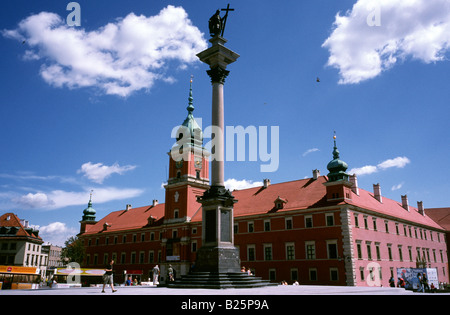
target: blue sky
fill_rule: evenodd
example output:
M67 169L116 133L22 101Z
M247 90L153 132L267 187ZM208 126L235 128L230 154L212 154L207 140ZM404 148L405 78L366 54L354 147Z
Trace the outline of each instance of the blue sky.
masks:
M60 245L70 236L76 234L91 191L98 219L129 204L137 207L150 204L154 198L164 203L162 183L166 181L172 129L183 122L187 114L189 80L193 74L194 117L202 119L203 127L211 125L211 84L204 65L194 56L209 45L208 19L217 9L226 7L227 2L199 0L187 1L126 1L112 0L80 1L81 26L67 26L67 1L19 0L3 2L0 12L0 136L0 213L12 212L40 227L44 240ZM228 68L231 72L225 83L225 125L230 126L263 126L279 128L279 167L273 172L261 172L262 159L247 161L226 161L225 179L236 188L259 183L266 177L274 183L311 177L315 168L327 175L326 165L332 158L333 134L335 130L341 158L349 164L349 172L357 173L360 188L372 191L372 184L381 183L382 195L401 202L400 195L408 194L410 206L422 200L425 207L449 207L449 144L450 90L448 86L450 35L450 5L446 0L420 1L315 0L293 1L247 0L229 4L237 10L230 13L224 37L228 40L227 47L240 54L240 58Z

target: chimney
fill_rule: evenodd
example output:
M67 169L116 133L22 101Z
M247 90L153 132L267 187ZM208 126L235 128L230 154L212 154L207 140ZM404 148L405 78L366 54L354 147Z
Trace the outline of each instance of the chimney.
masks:
M320 171L318 169L314 169L316 170L313 170L313 179L315 180L319 179L317 178L320 177Z
M131 204L127 204L126 207L126 211L130 210L132 207L132 205Z
M353 192L357 195L359 195L359 190L358 185L357 178L356 174L354 174L349 177L351 183L353 184L351 188ZM381 197L381 194L380 195Z
M378 182L377 184L373 184L374 195L375 199L377 199L381 204L382 202L382 198L380 185Z
M402 202L402 207L408 211L409 211L409 208L407 195L403 195L401 196Z
M152 206L154 207L154 206L158 205L158 200L154 199L152 202Z
M425 212L423 207L423 203L422 201L418 201L417 203L418 211L421 215L425 216Z
M268 187L270 184L270 179L264 179L263 182L264 183L263 186L264 188L268 188Z

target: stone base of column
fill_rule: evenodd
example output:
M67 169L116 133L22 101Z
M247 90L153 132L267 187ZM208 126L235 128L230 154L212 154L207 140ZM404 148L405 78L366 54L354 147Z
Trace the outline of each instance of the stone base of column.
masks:
M240 264L239 252L237 248L233 246L231 247L211 247L203 246L198 250L197 254L197 258L195 266L195 271L202 272L227 273L239 273L241 269Z

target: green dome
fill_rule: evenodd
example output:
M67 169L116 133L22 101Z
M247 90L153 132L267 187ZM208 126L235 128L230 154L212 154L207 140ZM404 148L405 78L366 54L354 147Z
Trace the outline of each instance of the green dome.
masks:
M83 211L83 215L82 220L85 221L95 221L95 218L96 212L92 207L92 203L91 198L88 203L88 207Z
M203 135L202 131L200 127L196 121L192 113L194 110L192 92L192 79L190 85L189 99L189 104L187 108L188 112L188 115L182 124L182 126L183 130L177 132L178 136L177 141L182 138L186 137L183 132L187 129L189 133L187 136L189 140L191 141L185 141L195 145L201 147L203 142Z
M336 144L336 138L334 135L334 141L333 160L328 163L327 168L329 171L328 177L330 182L331 181L348 180L349 175L345 172L348 168L348 164L344 161L340 159L339 151L338 150Z

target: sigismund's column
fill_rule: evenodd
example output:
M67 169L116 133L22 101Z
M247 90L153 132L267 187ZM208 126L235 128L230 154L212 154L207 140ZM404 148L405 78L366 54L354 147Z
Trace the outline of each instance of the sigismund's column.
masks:
M206 272L229 273L240 272L240 261L238 249L234 247L233 218L233 204L237 201L224 186L224 82L229 73L226 67L237 60L240 56L223 45L228 41L217 34L210 41L212 46L197 55L201 61L209 65L211 69L206 72L211 77L212 87L212 118L213 136L212 141L213 145L211 159L211 186L198 201L202 204L202 245L197 254L196 271Z

